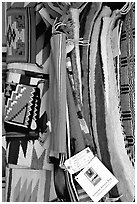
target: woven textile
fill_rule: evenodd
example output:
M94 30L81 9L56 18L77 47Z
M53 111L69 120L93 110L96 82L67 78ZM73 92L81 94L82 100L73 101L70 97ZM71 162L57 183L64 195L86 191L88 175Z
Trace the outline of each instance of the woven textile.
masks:
M90 81L90 85L94 87L90 87L91 92L90 93L92 98L91 99L93 103L92 105L91 106L91 112L93 115L93 127L96 145L97 147L97 151L98 155L105 166L113 173L113 170L111 164L109 152L108 147L107 135L106 131L105 110L105 106L106 106L105 102L104 89L104 82L102 66L102 61L100 53L100 36L101 22L101 18L103 18L103 16L109 16L111 11L110 11L108 7L104 7L102 11L102 16L101 13L95 22L95 25L93 29L93 33L91 39L92 46L90 50L90 72L89 71L90 76L93 81ZM110 192L110 196L116 197L118 196L118 192L116 187L114 187ZM103 61L106 56L103 55ZM92 57L91 53L94 53ZM95 132L95 128L96 130L98 132ZM106 40L105 38L103 42ZM96 48L96 52L95 54L95 50ZM93 98L94 98L94 102L93 102ZM95 124L96 128L94 126Z
M16 125L16 131L22 131L21 130L21 128L23 128L22 130L25 134L25 129L37 130L38 126L38 117L40 98L39 94L40 91L36 88L32 86L29 86L22 84L6 83L5 92L5 98L6 96L5 105L5 118L4 120L5 124L5 128L7 132L12 132L12 126L10 130L10 124L14 126ZM18 129L18 127L20 127L19 130ZM34 110L33 108L34 106Z
M112 49L111 45L111 41L112 31L114 27L114 23L119 16L117 16L114 12L111 18L106 18L106 22L108 19L109 26L107 27L108 29L106 37L107 37L106 45L107 63L103 65L105 66L103 68L104 72L104 76L106 77L105 83L106 93L105 91L106 110L105 115L106 113L106 128L108 143L108 148L109 150L112 167L114 174L119 181L117 185L119 193L123 195L121 199L123 201L133 201L134 197L134 170L132 166L126 153L126 151L124 145L124 136L121 122L120 117L119 102L117 88L116 75L114 66ZM106 27L104 27L105 32L106 34Z
M82 105L83 118L84 118L89 130L89 136L87 135L85 136L87 140L86 142L87 144L92 150L94 152L96 148L94 142L94 141L91 125L91 117L90 106L89 89L88 76L89 70L89 52L90 46L86 45L87 46L80 46L81 61L82 77L82 97L83 107ZM83 41L85 40L88 42L90 42L91 35L93 30L93 26L96 18L98 14L101 9L101 5L103 4L94 2L89 5L87 5L83 11L80 16L80 37L83 37ZM88 11L88 16L87 14Z
M72 93L72 88L71 90L70 82L68 78L68 75L67 78L66 82L67 94L67 98L68 108L70 128L70 135L71 141L73 137L74 138L75 146L74 144L75 148L75 154L84 149L85 147L84 139L83 139L81 130L79 122L77 116L76 108L75 105Z
M89 92L88 75L89 65L88 61L89 55L89 51L90 47L88 45L86 46L80 46L81 61L82 75L82 86L83 104L83 114L86 122L89 128L90 128L91 118L90 120L90 116L89 97ZM88 40L86 41L90 42L90 38L93 30L93 26L96 18L101 8L102 3L93 2L89 4L91 5L87 5L83 11L80 16L80 35L81 39L83 36L83 40Z
M35 3L23 2L12 3L6 4L8 9L7 16L7 26L8 30L7 39L8 53L17 53L13 48L17 46L19 42L22 47L19 51L20 56L24 54L24 58L16 56L12 57L7 56L8 69L6 81L6 87L5 92L6 97L5 105L6 112L10 113L5 115L5 124L8 125L6 129L7 144L6 151L6 158L7 166L12 169L6 172L6 201L50 201L56 199L56 195L54 187L53 176L53 164L49 164L48 155L49 157L49 146L50 142L49 137L49 130L47 124L48 120L47 111L47 96L49 85L48 65L48 61L50 50L50 46L49 46L51 34L51 28L49 23L44 21L39 13L40 5ZM13 175L12 182L8 182L9 171L16 175L20 174L21 178L17 181ZM33 181L28 182L23 179L27 178L30 173L30 178L34 176L37 182L33 190ZM12 125L10 122L10 129L9 126L9 120L12 120ZM17 187L13 185L17 182ZM9 89L12 85L13 90ZM35 140L38 138L39 136L39 140ZM45 180L43 184L43 179Z
M17 169L7 168L6 171L7 171L6 182L6 201L9 202L45 202L43 201L47 202L50 200L51 180L51 171L47 170L39 170L21 169ZM52 197L53 199L53 194Z
M49 70L50 76L49 100L48 98L49 105L49 112L51 124L51 151L52 151L57 155L60 153L66 153L66 102L66 51L65 53L66 45L66 35L62 33L61 34L57 34L52 36L51 41L51 45L50 66Z
M112 201L133 202L135 195L135 171L134 167L135 157L135 40L135 4L131 3L126 3L122 9L117 10L125 3L93 2L3 2L3 16L2 23L4 24L2 32L2 79L3 103L2 146L2 197L3 201L12 202L52 202L57 201L62 202L93 202L88 195L79 185L75 179L75 174L71 175L65 168L64 161L87 147L93 152L119 181L100 201L107 202Z
M49 147L50 141L48 136L45 142L45 145L42 146L38 140L29 140L25 138L24 139L18 138L7 139L6 160L8 164L11 164L19 166L25 168L35 169L37 170L44 169L49 170L53 170L53 165L49 163L48 157L49 155Z
M4 92L5 85L6 75L7 68L6 61L6 56L7 48L5 44L3 44L2 47L2 92Z
M125 148L127 149L127 153L133 165L134 165L135 157L135 105L135 4L134 4L131 9L125 17L123 21L122 33L121 34L120 44L121 54L119 58L120 60L120 100L122 115L122 122L124 130L125 136L124 141L125 139Z
M101 25L101 20L103 17L104 16L108 15L108 17L111 13L111 10L107 7L103 7L103 8L99 15L94 24L94 26L91 38L90 54L89 61L89 80L90 98L90 102L92 117L92 123L93 133L95 141L96 146L96 150L99 157L101 160L101 155L98 141L97 126L96 115L96 111L95 94L95 73L96 57L98 46L98 42L99 36Z
M7 57L6 59L7 63L12 62L20 61L20 62L24 61L25 62L34 62L35 56L35 46L34 48L35 42L35 33L34 31L35 25L34 10L33 10L29 8L20 8L16 9L12 8L8 10L7 11ZM29 35L33 32L33 36ZM28 26L31 25L32 27ZM31 21L30 23L28 22Z
M7 10L7 46L8 50L7 55L7 63L12 62L23 62L36 63L40 66L46 67L47 69L47 60L49 56L50 47L49 42L51 35L51 29L50 25L47 20L46 24L37 10L36 12L36 7L29 6L29 7L22 8L20 4L20 7L15 7L13 6Z
M2 140L2 202L6 201L5 200L5 195L6 181L6 148L4 146L5 142L6 144L5 137L3 137Z

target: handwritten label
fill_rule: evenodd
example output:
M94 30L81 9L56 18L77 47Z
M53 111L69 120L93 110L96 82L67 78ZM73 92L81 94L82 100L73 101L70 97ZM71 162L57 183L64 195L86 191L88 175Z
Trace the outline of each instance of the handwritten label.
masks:
M66 160L64 164L67 170L68 170L70 174L73 174L81 170L87 166L90 161L94 158L94 156L92 152L88 146L87 148L78 153L70 158Z

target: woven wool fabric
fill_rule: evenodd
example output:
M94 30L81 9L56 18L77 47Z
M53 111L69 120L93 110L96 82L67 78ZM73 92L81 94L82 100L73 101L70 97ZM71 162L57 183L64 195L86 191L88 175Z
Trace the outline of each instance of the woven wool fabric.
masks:
M5 23L6 17L5 19L6 13L5 5L6 4L2 3L2 26L3 24L2 29L2 202L5 202L5 195L6 179L6 139L5 135L4 120L4 106L5 102L4 93L5 84L6 76L6 72L7 68L6 63L6 53L7 49L6 44L6 31L5 33L6 27Z
M6 68L7 70L6 59L7 48L6 33L6 7L3 1L2 6L2 26L3 24L2 29L2 92L4 92L5 85L6 75Z
M77 111L77 115L81 130L85 145L90 147L93 151L94 152L95 150L92 139L91 135L89 131L89 129L83 116L82 110L79 108L78 104L75 103L76 111ZM67 57L67 70L70 83L72 90L74 101L76 101L76 92L74 82L74 78L73 74L71 61L70 57Z
M6 96L5 105L5 118L4 120L5 124L5 128L7 132L11 132L12 130L12 126L10 130L10 125L16 126L16 131L20 131L19 132L22 130L25 134L25 132L28 128L35 131L38 127L38 117L40 98L40 90L39 90L35 87L22 84L6 83L5 92L5 98ZM34 105L34 110L33 108ZM31 117L32 119L29 118Z
M7 171L6 184L6 201L9 202L48 202L50 199L51 181L51 171L47 170L41 170L21 169L17 169L7 168L6 171ZM53 194L52 196L51 198L53 198Z
M45 18L43 21L43 19L38 11L36 11L36 62L40 67L48 70L49 63L50 47L51 30L51 26L48 21L47 22Z
M69 158L80 151L84 149L85 146L86 148L86 140L84 140L84 138L82 134L82 130L81 130L77 115L76 108L74 101L74 99L72 93L73 88L71 86L71 79L68 72L67 77L67 109L66 107L67 115L66 113L67 121L67 147L68 157L66 158ZM66 175L65 175L68 188L70 196L72 202L76 202L77 201L82 202L91 200L87 194L83 191L82 191L81 187L76 184L75 183L73 176L66 172ZM79 137L80 136L82 137Z
M4 92L5 85L6 75L7 68L6 61L6 54L7 48L5 44L3 44L2 47L2 92Z
M80 46L81 59L82 77L82 86L83 104L83 114L89 128L90 130L91 123L90 118L89 101L89 96L88 79L88 74L89 64L88 62L89 56L88 54L89 48L88 44L87 46ZM94 22L101 8L101 6L102 4L97 2L93 2L89 4L91 5L87 5L84 10L80 15L80 35L81 39L83 36L83 40L87 40L89 43L93 27Z
M108 73L108 80L106 81L108 89L108 91L106 99L106 128L108 143L112 167L114 174L119 181L117 185L119 192L120 196L121 194L123 195L121 199L122 201L131 202L134 200L134 169L131 164L126 152L124 142L124 136L122 128L122 126L120 118L120 114L118 96L117 88L116 75L114 66L113 61L113 55L111 45L111 40L112 32L114 25L115 22L117 18L116 14L114 13L110 19L111 20L108 28L107 35L106 47L107 51L107 63L105 67L103 68L107 70L103 73Z
M73 24L72 29L72 33L73 33L71 37L73 40L74 38L74 48L71 53L74 58L72 59L75 59L75 63L73 60L73 62L75 66L72 68L76 71L73 73L77 74L76 79L77 80L75 86L76 84L77 92L75 92L79 95L77 95L78 99L78 104L81 108L82 102L82 89L81 72L81 66L80 55L79 42L78 44L80 37L80 30L79 32L80 25L79 18L80 12L78 8L73 8L73 7L69 9ZM75 75L74 76L75 78Z
M18 138L7 139L6 160L9 166L10 165L17 165L18 167L34 169L41 170L39 169L53 170L53 165L49 163L48 158L49 152L49 148L50 140L48 136L45 142L45 145L42 146L38 140L29 140L25 138L24 139Z
M69 61L68 59L68 63L70 67L71 65L71 70L69 76L71 78L71 82L73 93L73 95L79 120L83 137L85 145L90 146L93 151L95 150L94 144L93 143L93 139L87 125L84 117L83 116L81 105L80 92L81 82L81 78L80 81L78 76L81 76L81 74L79 70L79 63L77 59L79 54L78 47L78 46L73 49L75 50L72 50L70 57L71 60ZM92 17L94 16L93 13L93 10L96 14L96 10L97 8L98 11L98 7L96 8L96 5L97 4L93 5L91 9L92 11L92 12L90 11L92 13ZM71 13L76 14L75 18L78 18L78 10L74 10L76 11L71 11ZM79 26L79 23L76 19L74 23L75 24L75 28L76 26L78 30ZM76 33L77 31L75 30L76 28L73 30L73 34L74 40L76 37ZM88 106L88 102L87 104L84 106ZM91 25L93 23L92 21ZM79 32L81 31L80 29ZM73 20L74 22L74 19ZM89 113L88 114L89 116Z
M94 2L88 4L81 15L74 19L73 12L67 12L71 5L73 11L81 11L77 8L85 3L55 2L6 2L5 13L8 7L8 16L7 20L8 30L7 41L8 49L7 62L11 62L8 65L8 73L6 70L6 45L3 43L3 72L2 79L6 97L5 104L6 116L5 114L6 134L6 160L7 164L6 181L6 193L3 190L3 202L6 196L6 201L11 202L33 202L58 201L91 202L89 197L74 180L74 177L62 169L57 165L57 172L53 171L53 164L49 163L48 157L53 156L60 158L58 153L62 153L62 157L68 158L84 149L87 145L95 152L109 170L115 175L120 182L108 193L111 201L115 197L122 196L121 201L125 202L134 200L134 145L135 111L134 104L135 97L134 90L135 81L134 76L134 57L135 51L134 44L134 5L124 19L121 41L120 74L120 97L118 91L117 82L118 78L115 72L112 40L113 27L116 21L115 16L109 17L103 17L111 15L111 10L107 7L102 8L102 3ZM73 29L73 38L82 37L90 43L90 46L81 47L81 55L76 51L76 47L79 48L78 41L72 52L68 55L72 66L66 75L66 36L64 33L52 35L52 24L56 17L62 18L69 14L68 13L72 15L73 24L77 22L78 30ZM19 125L23 124L23 128L31 130L28 134L21 130ZM63 198L60 197L61 194L56 194L59 189L62 194ZM24 107L28 107L28 111L24 112ZM20 45L16 50L12 49L18 45ZM6 85L4 80L7 72ZM80 30L78 20L80 20L81 25ZM71 25L67 30L72 31ZM15 53L11 58L8 55ZM15 13L19 16L16 20ZM61 181L58 175L62 176ZM27 119L28 125L26 125L26 117ZM54 172L57 176L52 176ZM3 188L5 183L3 178ZM103 31L100 38L102 27ZM54 187L54 181L57 188ZM31 138L25 136L32 136Z
M4 145L6 144L6 140L4 136L2 138L2 202L5 202L5 196L6 182L6 165L7 161L6 160L6 149Z
M98 141L101 155L101 160L105 166L109 169L112 174L113 172L113 171L110 159L110 155L108 147L108 143L106 130L105 111L105 101L104 90L103 75L103 71L101 65L101 56L99 50L100 52L100 46L98 43L98 49L96 57L95 74L95 94L96 112L97 130L98 137ZM109 193L110 197L118 197L118 191L116 185Z
M16 190L12 189L12 185L14 185L16 181L13 175L12 183L8 183L8 171L6 174L6 187L8 184L6 196L6 200L19 201L50 201L55 199L56 195L54 187L53 176L53 164L49 164L48 158L49 154L49 132L47 132L47 122L49 117L47 115L47 95L49 86L48 63L50 48L51 27L46 21L46 25L39 13L36 7L36 3L23 3L18 2L7 5L9 8L9 14L13 11L20 12L26 11L27 15L25 17L26 22L28 22L32 25L32 29L28 26L29 30L25 30L27 38L25 42L30 43L26 54L27 60L22 62L19 58L12 61L13 63L8 63L8 72L7 83L13 83L19 86L23 85L25 89L32 86L35 90L36 85L39 90L40 90L39 94L40 98L39 105L34 102L32 106L33 111L30 110L31 118L35 119L37 117L38 121L37 125L39 126L39 140L32 140L35 138L26 138L26 134L21 133L20 129L16 133L17 129L13 129L9 134L7 133L7 141L7 147L6 151L7 157L7 166L10 166L15 174L23 176L23 178L28 175L28 168L32 169L31 175L38 181L40 176L42 182L44 171L46 175L45 184L43 185L38 182L40 186L36 185L33 193L31 187L32 181L30 184L29 192L27 192L27 181L24 181L23 189L19 189L21 179L17 185L18 192L15 196ZM26 99L21 101L16 108L14 106L14 112L17 112L17 108L26 101L29 94L23 97ZM37 193L39 188L41 192L39 193L44 192L43 196L38 197ZM17 120L21 121L21 111ZM37 112L35 108L39 106L39 110ZM32 100L33 102L33 96L30 100L30 105ZM22 8L27 6L31 8ZM30 62L34 64L32 64L23 62ZM36 137L36 134L31 135ZM32 43L33 39L35 41ZM14 99L14 104L16 101ZM23 184L23 180L21 184Z
M79 202L92 202L91 198L89 197L85 191L81 188L77 189L78 192Z
M96 132L98 144L98 148L100 153L100 158L104 165L113 173L113 170L111 165L109 152L108 149L108 144L106 131L105 112L105 105L104 86L104 80L102 66L101 52L100 47L101 47L100 40L100 35L98 30L98 35L96 39L97 44L96 45L97 46L96 49L95 59L94 72L93 70L89 73L91 74L92 72L92 76L91 76L94 81L93 87L91 90L95 91L92 93L91 91L91 94L95 94L94 96L90 95L93 97L95 97L94 101L95 105L94 103L95 110L92 109L91 110L94 115L94 110L95 111L95 115L94 116L96 121ZM110 196L115 197L119 196L118 195L118 192L116 187L114 187L110 192ZM92 37L94 36L93 40L95 40L95 32L94 34L95 30L97 35L97 28L98 27L94 28ZM109 16L109 13L106 13L106 16ZM104 59L104 54L103 56L103 61ZM95 45L94 48L93 50L95 49ZM93 43L92 40L91 43ZM90 59L93 60L93 58Z
M7 5L7 7L11 6L9 10L8 9L9 14L8 15L12 17L13 13L25 12L23 13L24 17L22 20L26 21L25 22L23 30L23 32L25 32L26 39L26 43L28 39L28 42L30 42L30 45L25 44L26 54L25 53L26 58L26 61L29 62L38 64L38 66L42 69L38 68L40 72L48 73L48 67L50 48L49 44L50 42L51 32L51 28L48 22L45 25L45 23L40 15L37 10L36 6L40 6L35 3L30 3L29 1L26 5L25 3L21 4L18 2L19 3L14 3L10 5ZM46 123L48 119L47 117L46 110L46 106L43 104L46 104L47 92L47 83L43 84L39 84L39 88L44 91L41 94L41 105L39 119L39 124L41 128L41 132L43 133L46 129L47 127ZM12 44L15 44L16 37L20 37L21 33L20 29L18 35L13 31L17 30L11 25L14 29L10 29L9 36L9 42L10 40ZM20 57L14 57L13 62L20 61ZM29 21L33 29L31 29L28 25L27 27ZM31 65L32 69L31 71L34 71L34 67L32 66ZM29 36L31 38L31 42L29 39ZM18 65L20 67L21 67L19 63ZM15 68L14 66L11 68ZM27 7L25 8L22 7ZM33 15L36 14L35 16ZM15 35L12 34L14 33Z
M7 63L19 61L22 62L22 61L27 62L34 62L35 58L35 46L34 48L35 42L35 24L34 9L30 8L12 8L7 10L7 57L6 59ZM31 36L31 33L33 33L33 36ZM31 23L27 23L30 21L31 21ZM29 24L32 26L31 28L29 25Z
M95 150L96 148L94 143L94 139L92 134L91 119L91 115L90 117L91 111L90 113L89 88L88 80L89 62L89 53L88 55L89 50L89 46L88 45L86 46L80 46L81 55L81 59L82 77L82 98L83 104L82 108L83 112L83 116L87 124L88 128L90 132L89 137L86 135L88 146L90 146L92 150L96 151ZM94 22L101 8L102 3L97 3L93 2L90 6L88 5L80 16L80 37L83 37L83 40L87 40L89 43L93 27ZM88 10L88 14L87 16L87 12ZM85 14L86 12L86 16ZM83 19L82 17L83 15Z
M60 153L66 153L66 109L65 111L66 103L66 51L65 53L66 45L66 35L62 33L61 34L53 35L51 39L51 49L50 62L50 66L49 71L50 77L49 100L48 98L49 106L49 112L51 124L51 153L52 151L57 155Z
M70 85L70 82L67 75L66 85L67 91L67 95L68 111L69 115L70 131L70 137L71 139L74 138L75 144L75 154L84 149L85 147L84 139L83 139L81 130L80 125L78 120L77 115L76 109L73 96L72 93L72 89Z
M7 43L6 38L6 5L3 1L2 4L2 48L5 44L5 48Z
M7 8L16 8L19 7L17 8L24 7L33 7L37 4L34 2L7 2Z
M67 186L69 193L69 197L70 195L71 202L77 202L79 200L78 195L76 189L76 187L74 183L73 175L69 174L69 172L65 171L65 175ZM69 115L68 108L68 104L66 101L66 124L67 128L65 129L67 130L66 133L67 140L66 138L67 154L67 159L71 157L71 154L72 156L74 151L75 153L75 146L74 148L74 149L73 149L71 141L72 139L70 133L70 126Z
M122 115L122 123L124 128L125 138L124 137L125 143L125 148L127 149L127 153L133 165L134 165L135 157L135 105L135 3L130 10L126 15L123 21L122 32L121 34L120 45L121 54L119 58L120 60L120 100Z
M101 160L101 155L98 141L97 128L96 114L95 99L95 86L94 88L95 82L95 71L96 57L98 45L98 39L101 26L101 20L103 17L104 16L109 16L111 14L111 10L107 7L103 7L103 8L96 20L94 24L93 31L91 38L90 52L89 65L89 80L90 98L91 111L92 117L92 121L93 133L95 141L96 146L96 150L99 157Z
M81 108L82 102L81 98L82 100L81 94L82 96L81 77L81 68L79 52L79 48L78 44L79 40L79 10L77 9L72 9L71 12L71 18L74 25L75 26L70 27L70 36L68 36L71 40L71 38L74 39L74 48L71 52L70 55L72 66L74 80L75 92L76 96L75 100L75 104L78 105L79 108Z
M47 20L44 21L39 13L36 9L38 7L27 6L24 8L20 6L16 7L12 6L12 7L8 9L7 16L8 21L7 19L8 33L7 31L8 48L7 63L12 62L25 62L36 63L40 66L46 68L48 67L48 60L50 51L50 47L51 27ZM22 13L22 16L19 16L20 13ZM17 17L18 14L18 19Z
M2 177L2 202L5 202L5 197L6 183L6 177Z

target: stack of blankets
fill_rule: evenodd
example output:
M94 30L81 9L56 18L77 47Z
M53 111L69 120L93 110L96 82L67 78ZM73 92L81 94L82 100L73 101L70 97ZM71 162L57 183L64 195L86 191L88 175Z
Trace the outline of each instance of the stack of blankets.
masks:
M87 147L97 156L108 169L119 181L101 200L103 202L115 201L126 202L133 202L135 198L135 3L123 3L117 2L117 7L110 3L100 2L6 2L2 4L3 11L2 68L3 113L2 136L2 162L3 166L2 171L2 200L8 202L93 202L83 189L79 185L71 174L65 170L64 165L65 160L75 155Z

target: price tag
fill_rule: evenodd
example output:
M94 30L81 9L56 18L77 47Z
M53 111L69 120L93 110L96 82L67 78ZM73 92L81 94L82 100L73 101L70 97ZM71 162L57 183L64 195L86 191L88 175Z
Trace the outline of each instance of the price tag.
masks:
M94 156L92 152L88 146L87 148L78 153L70 158L66 160L64 164L66 168L70 174L73 174L81 170L87 166L90 161L94 158Z
M76 180L84 190L94 202L97 202L114 187L118 182L118 181L113 175L103 164L97 157L94 157L88 164L75 178Z
M71 52L74 48L74 44L73 41L69 40L66 42L66 52L67 54Z

